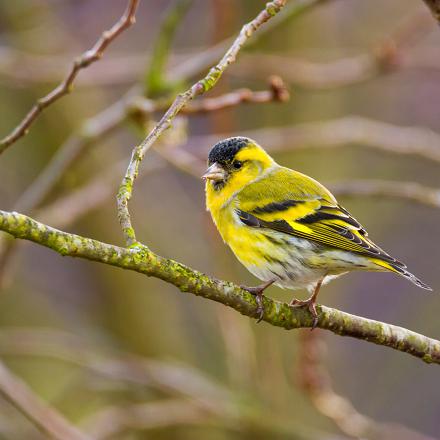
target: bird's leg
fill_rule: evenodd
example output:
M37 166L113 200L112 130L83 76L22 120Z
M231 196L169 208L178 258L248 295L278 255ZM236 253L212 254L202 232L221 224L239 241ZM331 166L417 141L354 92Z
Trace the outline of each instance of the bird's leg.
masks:
M263 298L263 294L264 290L274 283L277 280L273 279L272 279L258 286L252 287L250 287L242 285L240 287L256 297L257 306L257 312L259 317L257 321L258 324L263 318L264 312Z
M298 307L307 306L309 310L313 317L313 324L311 330L315 328L318 322L318 315L316 309L316 299L320 290L322 284L326 275L323 276L317 283L314 290L313 294L306 300L300 300L293 298L289 304L292 307Z

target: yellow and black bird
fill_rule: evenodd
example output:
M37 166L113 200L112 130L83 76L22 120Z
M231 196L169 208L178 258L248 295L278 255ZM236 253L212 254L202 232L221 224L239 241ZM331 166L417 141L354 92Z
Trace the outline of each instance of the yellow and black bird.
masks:
M264 282L261 286L244 288L256 296L259 307L260 320L263 316L262 297L263 290L273 283L283 288L296 289L308 289L312 295L305 301L292 299L290 306L307 306L314 317L314 327L317 323L316 300L321 285L336 277L353 270L380 271L390 271L402 276L423 289L433 290L405 269L405 264L390 256L370 240L366 231L356 219L338 203L334 196L319 182L301 173L279 165L253 140L243 137L233 137L217 143L209 153L208 168L203 177L206 181L206 205L225 243L229 245L238 259L251 273Z

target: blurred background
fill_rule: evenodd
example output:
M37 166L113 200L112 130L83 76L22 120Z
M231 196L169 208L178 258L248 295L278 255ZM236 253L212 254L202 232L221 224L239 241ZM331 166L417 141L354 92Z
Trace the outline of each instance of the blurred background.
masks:
M222 305L188 295L159 280L96 263L64 258L37 245L11 242L4 234L0 235L0 359L37 394L93 438L144 439L335 439L342 438L417 439L440 438L440 385L438 368L391 349L321 331L286 331L244 317ZM200 109L180 118L145 158L130 207L138 238L154 251L219 278L249 285L258 284L223 244L205 209L203 182L198 178L211 145L230 135L250 135L270 151L278 162L307 174L335 189L341 202L368 230L371 237L435 290L432 295L391 274L353 273L324 287L319 299L323 304L358 315L399 325L439 339L439 263L440 183L440 125L437 106L440 101L440 31L422 0L291 1L282 13L262 28L212 91L200 100L219 97L265 91L262 101ZM116 215L115 194L133 146L140 141L178 91L184 90L218 60L240 28L263 8L264 1L246 0L140 1L135 25L120 35L105 52L104 58L79 73L73 92L46 110L25 136L0 157L0 207L5 210L18 210L61 229L120 245L124 243ZM12 130L40 96L44 96L62 80L72 60L94 44L100 34L120 17L127 3L120 0L0 0L0 132L2 137ZM5 399L0 401L0 439L46 438ZM278 75L290 91L290 100L278 98L267 81L271 75ZM266 294L284 301L291 300L291 294L274 287Z

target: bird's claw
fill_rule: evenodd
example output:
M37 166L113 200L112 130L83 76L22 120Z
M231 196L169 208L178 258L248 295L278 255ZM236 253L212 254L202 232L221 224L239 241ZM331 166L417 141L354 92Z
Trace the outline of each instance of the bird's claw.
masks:
M316 305L315 301L311 299L304 300L300 300L293 298L289 304L289 306L296 308L296 307L300 307L307 306L307 307L313 318L313 322L312 324L311 331L315 329L318 323L318 314L316 309Z
M264 316L264 312L263 295L264 288L259 287L261 286L254 287L250 287L242 285L240 287L244 290L245 290L255 297L255 298L257 305L257 312L258 316L257 323L261 322Z

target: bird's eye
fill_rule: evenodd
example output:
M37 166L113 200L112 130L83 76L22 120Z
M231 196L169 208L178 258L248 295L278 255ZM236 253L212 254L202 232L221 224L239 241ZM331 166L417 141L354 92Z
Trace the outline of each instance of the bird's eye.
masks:
M242 167L243 163L240 161L234 161L233 163L233 167L236 169L240 169Z

